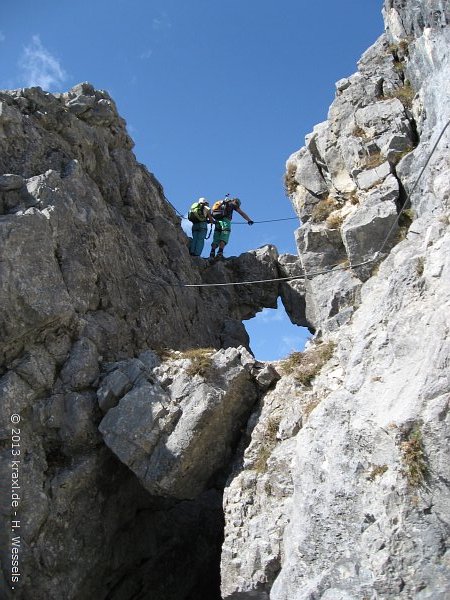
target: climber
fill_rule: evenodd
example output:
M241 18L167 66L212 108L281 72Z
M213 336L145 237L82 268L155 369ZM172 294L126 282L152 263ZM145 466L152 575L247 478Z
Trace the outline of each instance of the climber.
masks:
M192 228L192 238L189 247L190 256L201 256L202 250L203 252L204 243L207 233L207 222L214 223L209 206L209 202L204 198L202 196L197 202L193 203L188 213L188 219L193 223Z
M246 213L240 209L241 203L240 199L236 198L229 199L227 194L224 200L220 200L214 203L211 210L215 225L213 240L211 247L210 258L214 258L217 246L218 248L217 258L222 258L225 245L228 243L231 231L231 223L233 211L237 212L246 220L249 225L253 225L254 223Z

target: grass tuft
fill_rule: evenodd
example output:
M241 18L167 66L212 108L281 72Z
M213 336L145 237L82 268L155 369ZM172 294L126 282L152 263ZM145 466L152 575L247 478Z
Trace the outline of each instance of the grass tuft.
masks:
M344 219L342 215L338 213L332 213L327 217L326 222L327 227L331 229L339 229L342 225Z
M388 466L386 465L375 465L371 470L368 476L369 481L373 481L378 477L382 475L388 470Z
M359 204L359 197L357 192L356 190L345 194L346 200L348 200L352 205L356 205Z
M172 349L165 347L159 347L154 349L155 352L163 362L164 361L172 360L176 359L179 354L178 352Z
M396 72L400 74L403 74L405 69L405 63L402 61L398 60L394 60L393 63L393 67Z
M368 155L363 158L361 166L366 169L372 169L378 167L386 161L386 157L379 151L372 154Z
M192 376L199 375L206 378L210 374L212 367L212 356L217 350L213 348L196 348L183 351L178 351L166 348L161 348L156 352L163 361L182 359L190 359L190 364L187 370L188 375Z
M306 386L310 386L312 381L320 371L325 364L333 355L335 348L335 343L331 341L316 345L304 352L292 352L282 364L283 371L287 374L293 374L296 381Z
M265 429L263 433L258 456L253 466L254 470L261 474L267 471L267 462L271 454L277 443L277 435L280 423L280 417L273 417L268 419Z
M210 375L212 368L212 355L217 351L212 348L196 348L182 352L182 358L190 359L191 363L187 370L187 374L191 376L199 375L205 378Z
M368 137L367 133L366 132L361 126L357 125L356 124L354 128L352 131L352 136L364 139L367 139Z
M316 398L308 402L303 408L303 417L306 421L307 420L314 409L320 404L321 400Z
M394 59L398 59L399 56L406 57L409 55L409 39L402 39L398 44L394 43L390 44L387 48L387 52L393 55Z
M386 93L384 97L388 99L393 98L397 98L406 108L411 109L412 107L413 100L415 96L415 92L410 83L409 80L406 80L403 86L396 88L390 92Z
M419 256L421 257L418 257L416 262L415 269L418 276L420 277L423 275L425 266L425 259L423 256Z
M423 444L422 434L420 430L417 428L410 432L407 439L401 443L402 460L405 469L405 473L408 483L413 487L417 487L423 484L428 471L427 466L427 462Z
M298 183L295 178L297 166L293 163L289 163L287 167L287 171L285 172L284 179L284 187L286 196L289 198L293 197L296 191L299 184Z
M335 199L330 196L319 201L314 207L311 214L311 221L317 223L325 221L333 211L337 209L339 206Z

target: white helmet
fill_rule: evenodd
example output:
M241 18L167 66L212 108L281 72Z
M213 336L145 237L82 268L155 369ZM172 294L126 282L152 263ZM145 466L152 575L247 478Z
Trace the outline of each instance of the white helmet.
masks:
M201 197L200 199L199 197L198 203L201 204L205 204L209 205L209 203L206 198Z

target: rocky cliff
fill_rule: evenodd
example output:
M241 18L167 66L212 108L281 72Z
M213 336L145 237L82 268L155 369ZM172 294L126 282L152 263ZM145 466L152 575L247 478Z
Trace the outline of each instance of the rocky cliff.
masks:
M0 597L25 599L175 599L445 598L449 593L448 525L449 521L449 247L450 174L448 129L434 146L449 119L449 11L444 1L388 1L384 5L386 31L360 60L357 73L339 81L327 121L315 127L304 147L287 160L286 189L303 224L296 233L298 256L280 255L269 245L218 264L191 259L179 219L154 176L135 160L125 124L108 94L84 83L59 96L35 88L0 93L0 320L0 411L2 498ZM243 322L265 307L275 307L280 296L292 321L317 332L308 350L274 364L261 364L250 354ZM215 288L199 285L291 277L292 281Z
M358 62L358 72L336 83L336 96L326 120L306 137L306 145L287 160L286 188L304 225L296 232L300 261L306 273L306 315L320 332L332 355L324 366L319 346L285 362L285 375L263 399L263 407L240 466L225 491L225 538L222 556L222 597L232 599L269 598L273 600L391 598L447 598L450 592L448 543L449 529L449 300L450 296L449 231L450 186L449 129L439 138L449 121L449 11L447 3L389 0L384 7L386 31Z
M1 255L0 270L1 326L0 364L2 480L9 482L2 494L2 596L7 598L12 576L21 580L14 594L24 598L86 598L91 593L100 597L131 597L138 590L175 598L188 595L207 566L218 580L218 553L223 532L220 503L224 475L239 433L260 393L259 372L250 373L255 362L248 352L242 366L237 355L214 358L215 386L201 386L197 378L189 387L198 362L202 368L210 350L248 345L248 337L241 321L265 307L275 307L280 292L278 282L254 286L228 287L219 296L214 288L184 286L251 279L273 279L284 273L275 247L265 247L222 263L208 263L190 258L185 234L157 179L135 160L125 125L108 94L84 83L59 96L35 88L0 93L0 223ZM20 522L20 566L11 571L11 521ZM188 373L172 393L173 370L164 370L161 357ZM170 353L204 348L207 355L181 355L178 363ZM201 461L209 453L204 465L193 466L194 477L183 476L191 460ZM176 555L180 570L192 572L186 580L176 575L171 562ZM183 456L173 459L173 481L167 484L166 463L179 453ZM154 449L155 472L152 476L146 465ZM198 553L186 552L188 539L199 545ZM193 447L186 443L186 436L194 439ZM165 445L174 427L173 441ZM215 570L208 566L214 555Z

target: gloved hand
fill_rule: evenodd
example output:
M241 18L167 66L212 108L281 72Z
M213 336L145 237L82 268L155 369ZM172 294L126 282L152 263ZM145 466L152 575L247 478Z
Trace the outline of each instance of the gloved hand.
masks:
M253 225L254 223L254 221L250 220L248 221L248 225Z

